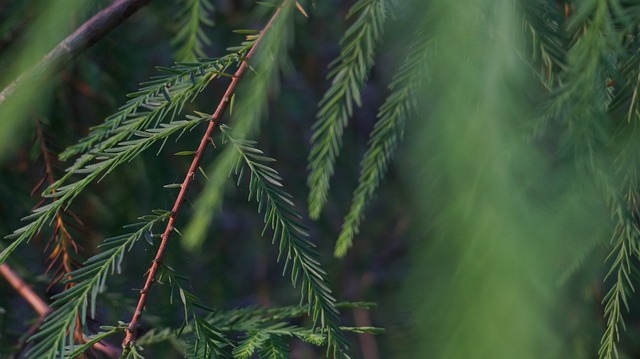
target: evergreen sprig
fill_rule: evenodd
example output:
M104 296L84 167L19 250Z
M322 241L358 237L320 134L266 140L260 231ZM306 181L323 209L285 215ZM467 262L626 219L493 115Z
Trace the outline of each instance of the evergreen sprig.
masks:
M214 9L212 3L208 0L180 0L180 9L178 15L178 29L173 40L174 45L177 46L176 53L176 57L177 61L194 61L200 58L206 57L204 46L212 45L204 30L205 27L214 25L211 15Z
M309 234L307 229L302 223L302 217L295 208L290 195L282 189L281 178L277 172L266 164L275 161L268 157L264 156L263 152L255 147L255 142L233 138L230 129L224 125L219 128L241 156L235 167L235 173L240 180L245 169L249 168L249 200L255 199L258 203L258 212L264 212L265 232L269 227L273 232L273 244L278 240L279 252L278 261L284 257L284 273L289 269L291 273L291 280L294 286L301 282L301 301L307 300L309 314L313 320L314 325L318 324L326 331L328 343L328 350L333 350L334 357L341 358L348 358L348 344L339 326L339 313L335 306L335 300L325 278L326 274L320 265L315 245L306 238Z
M287 344L282 337L274 336L276 337L271 337L265 342L264 347L260 359L286 359L290 358L289 348Z
M269 21L258 35L248 36L248 40L253 40L253 45L243 61L233 75L232 79L213 114L205 132L202 136L189 168L180 187L180 191L173 205L170 218L161 236L162 240L148 272L135 310L129 325L129 329L122 343L123 350L127 351L135 342L137 337L139 324L158 270L166 254L171 235L175 230L176 220L182 208L195 177L195 172L199 168L206 150L212 142L212 135L218 127L223 115L232 103L237 87L247 70L252 68L248 61L253 58L259 45L263 40L269 29L275 28L286 4L291 4L289 0L285 0L282 7L277 8Z
M217 327L213 325L202 316L198 311L204 311L212 314L215 311L202 303L198 297L186 289L181 282L187 282L188 278L176 274L172 269L162 265L159 277L160 282L163 278L167 278L168 282L172 289L177 291L183 307L184 315L184 321L182 326L178 332L178 338L184 329L191 321L192 327L192 335L190 335L189 345L186 350L188 358L232 358L232 352L234 345Z
M570 4L565 4L564 8L555 3L551 3L545 0L537 0L533 1L520 2L524 9L525 16L523 20L526 28L530 35L531 55L531 61L536 70L535 71L540 77L541 82L549 89L556 85L559 79L556 75L566 66L569 43L567 36L567 14Z
M621 73L622 67L617 68L611 50L617 47L623 37L624 28L615 17L620 4L614 0L576 4L566 8L565 15L568 19L566 27L569 48L566 57L566 66L560 74L559 84L551 90L550 118L559 119L565 129L560 143L562 154L571 158L580 170L586 171L600 186L611 208L612 216L616 222L611 241L611 250L607 260L610 264L606 279L611 281L611 286L602 301L606 325L600 344L598 354L601 359L611 359L617 356L617 346L620 331L624 326L623 312L628 309L628 299L633 291L631 275L636 270L634 262L640 255L639 237L635 205L629 198L633 198L636 183L627 185L615 180L615 171L607 159L603 157L604 151L614 143L614 127L609 119L610 105L615 104L614 83ZM626 157L623 151L619 156Z
M159 76L144 84L139 91L129 95L132 99L115 114L107 118L103 124L93 128L90 134L76 145L71 147L61 154L62 159L82 153L72 166L67 169L67 173L44 191L43 196L56 197L56 201L35 209L32 214L22 219L30 222L5 238L14 240L0 255L0 265L21 244L36 235L58 212L67 208L73 201L90 183L103 177L120 165L132 159L141 152L159 140L166 141L168 136L178 131L190 128L201 120L191 124L184 121L175 121L186 103L193 100L215 77L230 76L226 72L232 65L240 63L251 48L255 40L247 40L240 47L232 48L234 52L218 59L206 59L197 63L179 63L172 67L159 69L168 74ZM74 183L65 184L74 174L83 176Z
M234 124L233 130L235 137L249 138L259 130L260 122L268 111L268 99L277 93L280 81L280 70L287 67L289 62L288 49L293 38L292 23L294 12L294 1L280 2L280 14L269 27L263 30L264 35L257 51L250 60L250 66L257 68L253 71L249 71L239 87L237 94L232 97L229 113ZM194 204L195 210L184 231L185 235L182 243L187 249L192 250L200 246L206 237L207 229L213 216L218 211L223 199L227 173L232 169L237 160L237 152L225 147L206 171L207 177L211 179ZM271 11L270 5L276 7L276 2L272 3L261 3L260 11Z
M606 327L600 342L599 357L605 359L610 359L618 356L617 346L620 339L620 330L625 328L624 319L625 312L629 312L629 300L635 291L634 281L638 271L637 262L640 256L640 199L637 189L640 182L638 175L639 152L638 141L640 137L640 130L636 124L632 122L638 119L637 114L630 114L629 121L622 121L619 137L624 140L616 159L607 168L607 173L596 177L603 179L601 186L608 198L612 216L615 226L610 242L611 249L606 261L609 265L609 270L605 278L612 284L602 301L606 323ZM611 181L616 175L620 177L618 182Z
M53 305L54 311L46 318L42 328L28 340L35 342L28 355L32 358L49 358L54 359L69 351L74 351L74 340L73 336L77 322L77 316L80 315L81 325L85 325L88 311L91 317L95 316L97 295L105 289L107 279L109 275L122 272L120 268L126 252L130 251L134 244L151 233L154 225L164 221L169 217L169 212L157 210L153 215L148 215L140 218L142 222L126 227L140 227L133 232L106 239L100 247L103 251L87 260L83 267L70 273L69 280L74 282L75 286L53 297L55 301Z
M611 90L607 84L616 76L617 70L612 62L609 50L617 42L614 24L607 1L600 1L588 7L586 3L578 8L567 25L571 41L567 56L566 70L562 73L561 84L552 90L551 115L562 120L567 129L565 137L560 145L566 154L572 154L581 166L593 167L597 161L596 157L600 149L609 144L609 124L606 120L608 106L612 98Z
M624 313L629 311L628 300L634 291L634 286L631 278L637 270L636 265L631 262L636 258L640 258L640 229L637 222L637 214L630 213L628 208L623 203L613 211L618 220L611 242L613 247L607 260L611 263L606 278L611 279L613 284L602 300L606 322L606 328L600 343L599 357L605 359L618 358L617 344L620 339L620 329L625 328L624 321Z
M206 318L207 322L225 335L227 339L237 342L234 336L238 333L251 333L268 328L281 328L285 326L289 326L292 319L301 318L308 314L308 306L295 306L268 308L258 308L254 306L233 309L224 311L218 310L209 314ZM149 330L136 341L137 345L143 347L162 342L169 341L175 342L178 332L182 333L182 337L191 336L194 331L194 323L191 321L178 330L174 328L157 328ZM336 304L336 308L343 309L350 309L355 308L370 309L376 305L372 303L362 302L341 302ZM340 327L346 331L378 334L382 332L380 328L362 327L354 328ZM312 332L311 329L307 328L305 333L313 333L313 337L318 339L317 343L321 343L318 335L323 335L323 343L327 343L323 333L316 330ZM269 340L274 340L280 338L269 338L259 350L264 353L269 351ZM182 340L178 342L182 350L186 351L187 344ZM303 328L295 327L297 331L305 331ZM282 346L288 349L288 345L285 341Z
M62 358L70 359L79 357L97 343L107 338L116 334L124 332L126 329L126 324L121 322L116 326L102 326L99 328L103 331L91 336L87 337L85 343L81 345L71 346L65 347L65 351Z
M279 323L268 327L249 330L246 337L239 344L234 350L233 354L235 359L248 359L254 356L254 354L259 353L263 356L267 356L288 357L289 351L288 345L282 339L286 337L295 337L307 343L317 346L321 346L326 344L326 340L325 336L315 330L308 329L282 323ZM267 342L274 341L283 343L276 347L270 346L266 346Z
M342 48L340 55L329 65L332 69L327 78L332 79L331 87L326 91L320 102L316 121L313 126L312 145L308 158L310 171L307 180L310 191L308 199L309 214L312 219L318 219L322 209L327 200L330 179L334 172L335 161L341 149L343 131L353 113L354 104L361 106L361 91L369 75L370 70L374 63L375 47L382 34L386 13L384 0L361 0L352 6L348 13L347 18L358 17L345 33L341 41Z
M22 219L30 222L25 226L17 230L7 238L15 240L0 254L0 263L4 262L17 246L23 242L28 240L40 231L43 226L48 222L60 211L64 210L90 183L107 175L118 166L131 160L154 144L161 141L165 142L170 136L183 133L210 119L209 115L198 113L199 116L186 115L186 120L174 121L168 124L162 123L157 127L144 130L136 130L131 134L135 138L119 142L114 146L93 152L89 155L97 161L74 170L73 173L85 176L73 183L58 187L52 186L47 189L50 193L44 196L57 200L34 210L32 214Z
M389 87L391 91L378 112L378 119L370 136L368 148L361 162L361 170L358 185L353 194L351 207L343 222L342 229L337 241L334 254L338 257L343 257L352 245L354 236L358 234L360 225L367 203L374 194L380 182L383 178L397 145L403 139L405 120L415 109L415 94L426 58L427 41L417 35L420 40L414 44L412 51L407 57L404 64L395 75L393 80Z
M145 129L153 123L155 127L161 121L171 122L178 116L186 103L191 101L206 88L213 79L220 77L229 77L228 69L241 62L244 56L253 45L253 41L248 41L234 52L220 58L210 59L201 59L196 62L180 62L170 67L156 67L163 75L153 77L148 81L142 83L140 90L126 95L132 98L114 114L106 118L103 123L92 128L88 136L80 140L78 144L71 146L60 154L61 160L66 160L76 155L95 149L99 150L113 146L121 141L125 140L135 131ZM84 166L87 160L92 160L92 155L88 154L77 159L75 165L70 170Z

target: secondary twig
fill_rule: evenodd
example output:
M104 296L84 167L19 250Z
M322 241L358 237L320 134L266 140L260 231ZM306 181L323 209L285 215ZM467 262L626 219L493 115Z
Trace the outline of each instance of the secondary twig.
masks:
M169 243L169 239L171 234L174 230L176 219L186 198L189 189L194 180L195 174L199 167L206 149L210 142L213 134L229 104L231 98L240 79L249 67L248 61L254 54L265 34L275 21L281 11L281 7L278 7L275 13L256 39L251 49L235 73L227 89L210 120L209 124L197 150L188 172L184 179L179 193L173 206L171 214L166 227L161 237L162 239L158 250L151 267L148 272L144 287L140 292L140 297L131 321L128 326L126 336L122 343L123 352L130 350L130 346L137 339L137 327L145 307L148 296L159 267L162 263Z
M51 310L47 303L39 296L32 289L5 261L0 267L0 273L14 289L38 314L38 320L26 330L21 338L16 345L18 354L24 350L28 338L34 333L35 333Z
M30 304L39 316L40 322L42 322L48 313L49 314L52 310L48 305L5 261L0 267L0 273L21 297ZM107 343L98 342L92 346L110 357L115 357L119 356L120 352L117 348ZM86 340L83 336L82 340ZM39 326L39 322L36 326Z
M24 280L14 271L10 268L8 264L4 263L0 266L0 273L8 282L20 295L23 298L28 302L39 315L43 319L51 310L45 301L40 298Z
M74 258L73 253L78 253L78 246L74 240L66 226L67 225L63 217L63 213L66 212L81 225L80 221L70 209L69 210L56 212L54 230L47 246L47 248L53 243L53 250L49 257L50 263L47 269L47 273L53 269L51 286L64 279L69 279L68 274L71 273L78 264ZM39 119L36 122L36 136L38 140L43 162L45 173L44 177L32 191L35 192L43 186L45 181L48 181L49 185L53 185L56 181L54 170L55 157L50 151L47 145L45 136ZM75 285L71 282L67 282L64 289L69 289ZM35 207L40 207L46 199L45 197ZM55 266L60 258L60 263L58 267ZM82 327L78 326L79 334ZM51 193L56 193L54 188ZM54 197L53 201L58 200Z
M67 228L63 215L64 211L58 211L55 215L55 222L53 232L46 246L45 251L52 245L52 250L49 256L49 264L46 270L47 273L51 272L52 277L49 288L61 281L70 279L70 273L79 265L74 258L73 253L78 253L78 247ZM39 143L45 174L43 179L37 184L32 193L37 191L48 180L49 185L53 185L56 181L54 170L54 166L56 159L47 146L45 134L42 128L41 122L38 118L36 121L36 138ZM78 342L84 342L84 335L81 317L78 313L77 320L77 324L75 328L74 337ZM67 280L64 287L67 291L76 284ZM35 207L40 207L47 199L43 198ZM76 216L72 214L71 210L67 208L69 214L80 223ZM57 198L51 199L55 202ZM56 193L54 189L51 193Z
M71 60L95 43L111 30L117 26L139 9L152 0L115 0L111 5L97 13L74 32L66 38L47 54L34 66L22 74L0 92L0 105L17 89L20 84L43 74L51 74L60 70Z

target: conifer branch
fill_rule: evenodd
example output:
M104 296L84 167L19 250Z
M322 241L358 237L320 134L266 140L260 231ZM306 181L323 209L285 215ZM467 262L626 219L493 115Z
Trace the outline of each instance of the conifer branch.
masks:
M72 288L75 284L70 279L69 274L81 265L76 258L78 251L78 246L67 228L67 223L63 215L66 212L80 224L80 220L67 208L65 211L61 210L55 213L53 221L53 231L45 249L45 251L52 245L52 250L48 257L49 263L46 270L47 273L51 273L50 287L64 279L65 281L64 290ZM36 123L36 140L39 146L40 152L45 170L44 178L40 182L33 190L32 194L36 192L41 186L48 182L50 186L56 183L54 169L55 157L49 150L47 144L47 140L43 131L41 122L39 119ZM74 336L74 340L78 342L82 342L84 337L82 325L76 325ZM47 198L42 198L40 202L36 205L36 208L46 202ZM82 322L79 314L77 317L77 323ZM57 198L51 200L55 202Z
M327 349L335 358L348 358L348 345L339 325L339 313L335 305L335 300L325 278L326 274L320 265L319 256L313 243L306 239L308 231L301 222L302 217L295 208L291 200L292 196L282 189L281 179L277 171L265 164L275 160L263 155L262 151L254 147L254 142L233 138L228 128L223 125L220 129L240 155L235 171L236 175L241 176L246 165L250 172L249 191L249 200L255 199L258 204L258 212L264 211L264 220L265 226L263 233L270 227L273 232L273 245L278 239L279 255L278 260L284 257L284 273L290 268L291 274L291 280L294 286L300 281L302 294L301 301L307 300L309 313L315 325L319 323L322 329L326 331L328 344Z
M206 317L206 321L233 342L233 346L236 347L238 340L230 337L236 337L238 333L246 333L258 331L265 328L290 325L293 319L301 319L308 314L308 306L298 305L272 308L257 308L253 306L222 311L217 310ZM190 344L181 339L176 342L176 336L192 338L195 330L193 320L178 330L171 328L153 328L137 339L136 344L141 347L168 341L172 341L180 346L180 349L186 352ZM337 309L370 309L376 306L372 303L364 302L341 302L336 304ZM378 334L382 332L380 328L364 327L357 328L341 327L344 331L361 331L373 334ZM314 333L325 336L323 343L326 343L326 335L316 330ZM268 342L260 351L268 351ZM296 331L305 329L296 327ZM204 311L211 311L208 307ZM285 342L283 346L288 347Z
M570 31L582 33L582 37L573 43L567 55L567 69L562 80L562 86L552 90L551 116L556 116L563 120L568 131L561 146L565 153L575 155L580 166L593 167L597 161L595 157L599 149L608 143L607 132L607 106L611 101L611 95L608 90L607 84L617 71L610 62L608 50L616 41L613 21L607 1L600 1L590 7L585 4L585 9L578 12L582 15L570 21Z
M253 43L249 41L244 43L237 52L215 59L203 59L198 62L178 63L169 68L161 67L156 68L164 75L152 77L150 81L144 82L139 90L128 95L131 99L114 114L106 118L103 123L92 128L90 133L77 144L70 147L60 154L60 159L65 160L79 154L83 154L67 172L72 172L81 168L96 157L90 151L102 151L106 148L110 148L134 135L136 131L143 130L152 125L154 126L168 118L170 123L178 116L187 102L191 101L206 88L213 79L224 76L228 76L226 72L228 68L241 61L243 56L251 47ZM70 175L57 182L59 187Z
M0 273L7 281L32 307L38 314L42 321L51 312L51 308L7 263L3 263L0 267ZM100 340L95 341L88 338L82 338L87 342L91 341L90 347L92 346L96 349L112 357L119 354L118 350L110 345L105 343L101 343ZM40 323L36 323L36 327L40 325ZM28 331L29 335L34 331Z
M209 38L205 35L204 26L213 26L214 24L210 14L214 9L212 3L208 0L181 0L181 9L178 15L179 22L178 26L178 30L172 42L177 46L176 55L177 62L187 61L194 61L205 56L204 47L211 44Z
M158 276L160 280L167 279L172 291L177 289L184 311L184 322L177 334L177 338L181 336L185 327L191 321L192 339L190 344L186 350L189 358L202 358L204 359L213 357L220 358L232 358L232 352L234 345L229 339L227 339L220 329L213 325L201 315L196 312L199 309L213 314L213 309L208 307L195 295L185 289L181 282L189 280L187 278L176 274L172 269L161 265Z
M90 258L85 262L83 267L76 270L69 275L75 283L73 287L54 296L55 301L52 306L55 310L47 316L43 325L38 332L28 340L36 343L28 353L29 357L52 359L59 357L67 350L73 351L75 340L74 335L77 325L85 325L88 314L94 317L96 306L97 295L104 290L107 278L111 274L116 272L120 273L120 267L126 252L130 250L135 243L149 234L155 225L164 221L169 217L169 213L164 211L155 211L153 215L144 216L140 218L143 222L133 225L139 227L135 232L106 239L101 246L102 252ZM81 321L77 322L78 315L80 315Z
M232 349L234 358L249 353L265 355L275 350L282 354L288 353L289 345L283 338L293 336L313 345L319 346L326 345L326 332L315 329L291 325L292 319L301 319L308 314L309 308L303 305L269 308L262 308L250 307L234 309L225 311L213 310L205 306L190 292L180 296L180 300L185 309L186 317L193 318L178 330L171 328L155 328L148 331L135 342L141 348L162 342L171 341L181 351L195 356L195 350L198 346L197 342L207 339L198 336L196 326L204 323L195 323L193 317L197 315L193 311L198 308L211 313L204 318L210 327L217 333L211 338L217 342L216 346L223 345L218 352L224 355L229 355L227 349ZM173 278L168 281L172 289L184 287L175 284L188 279L172 273L167 273L168 268L164 267L158 282L167 283L166 274ZM365 302L343 302L335 304L337 309L371 309L375 305ZM372 327L339 327L344 331L359 333L378 334L383 333L383 329ZM270 340L278 340L281 344L278 349L271 348ZM255 336L264 336L266 340L255 343Z
M32 79L43 74L52 74L62 69L69 62L88 48L142 7L148 4L152 0L115 0L111 5L96 14L54 48L39 62L33 67L22 74L15 80L0 92L0 105L17 90L21 83L27 83Z
M619 71L610 60L609 48L615 48L618 41L614 16L616 12L616 1L601 1L592 5L580 4L569 19L568 31L576 37L567 54L567 68L563 78L563 84L552 92L551 114L561 119L566 128L561 145L564 154L571 156L577 166L593 176L602 188L611 208L612 214L617 221L611 241L612 247L608 259L610 266L606 278L612 280L612 286L603 299L606 328L601 339L598 355L602 359L611 359L617 356L617 344L620 338L619 334L624 325L623 311L628 310L628 299L633 291L631 273L637 269L633 259L640 257L639 230L637 222L637 208L635 196L635 180L626 184L622 183L622 192L613 183L612 168L606 159L600 157L604 150L612 143L610 134L613 130L608 119L608 108L613 99L608 83L617 76ZM567 8L567 18L571 14Z
M628 299L635 290L632 280L632 274L636 269L631 259L640 257L640 243L637 239L640 235L640 229L635 221L627 219L633 216L629 213L624 213L629 210L620 206L614 213L621 220L616 227L612 240L613 246L608 259L612 264L605 278L612 278L613 284L602 301L606 322L606 328L601 340L598 356L603 359L611 359L618 356L616 346L620 338L620 330L625 328L623 314L629 311Z
M361 170L358 185L354 192L351 207L343 222L342 229L337 241L334 254L337 257L343 257L351 246L354 236L358 234L361 221L367 204L373 195L384 175L398 143L403 138L405 120L415 109L415 92L422 76L421 71L425 64L427 41L420 36L416 35L419 39L389 86L391 92L379 110L377 117L378 119L370 136L368 148L361 162Z
M48 258L50 262L47 268L47 272L54 270L52 276L51 285L55 284L64 279L69 279L68 274L78 267L79 263L76 259L78 252L78 246L67 227L67 222L63 216L64 211L58 211L55 215L53 233L47 246L48 247L53 243L53 249ZM56 160L54 156L49 150L40 120L36 121L36 138L38 142L45 170L45 176L32 192L36 192L45 182L52 186L56 181L53 167ZM70 216L80 224L80 220L68 208L67 210ZM73 282L67 282L65 288L67 289L73 286ZM43 204L46 198L43 198L36 208ZM53 201L57 200L54 197Z
M255 39L253 45L233 77L215 112L211 117L209 124L197 150L188 172L183 181L180 191L172 209L170 217L164 232L161 236L162 240L152 265L148 272L147 279L143 288L133 316L127 329L127 335L122 344L124 353L130 348L137 336L137 328L151 288L160 265L163 261L169 243L169 239L175 227L175 222L191 185L199 168L206 149L210 143L214 131L226 110L238 84L241 78L249 67L248 61L254 54L264 35L276 20L282 7L278 7L269 22Z
M214 78L228 76L225 72L231 66L241 61L255 43L250 39L234 50L238 51L218 59L206 59L197 63L179 63L172 67L158 69L168 75L157 76L145 83L139 91L128 95L134 97L115 114L107 118L103 124L95 127L88 136L62 153L60 157L64 159L82 153L72 166L67 169L67 173L44 191L44 196L58 199L53 202L35 209L31 215L22 219L29 223L5 238L15 240L0 253L0 265L22 243L33 237L58 213L67 208L80 193L91 183L102 178L120 165L127 162L158 141L166 141L169 136L193 127L207 119L198 119L192 116L187 116L187 120L174 121L187 102L193 100ZM74 175L83 176L75 182L69 184L65 183ZM160 123L167 118L171 119L169 124Z
M86 158L96 159L96 163L90 164L85 163L82 167L72 170L64 177L48 188L45 192L45 197L53 199L49 204L36 208L33 213L22 219L30 222L7 237L14 240L0 255L0 263L4 262L9 255L22 243L36 235L44 225L57 215L61 211L65 210L68 206L90 183L103 177L120 165L129 161L152 145L160 141L165 141L174 134L181 134L208 120L207 116L186 116L187 120L174 121L169 124L162 124L157 128L152 128L145 131L131 131L136 138L128 141L112 141L113 138L121 139L117 134L106 141L113 145L108 148L104 147L86 155ZM86 175L85 177L73 183L64 186L60 186L63 180L73 173Z
M385 0L360 0L349 9L348 18L358 15L358 17L346 32L341 40L342 49L340 55L329 66L333 68L327 77L332 80L330 88L326 91L320 102L316 121L313 126L312 146L308 159L310 172L307 181L310 192L308 198L309 214L312 219L318 219L322 209L327 200L330 179L334 172L335 161L342 147L342 136L344 129L353 113L354 104L361 106L361 92L374 61L375 46L382 34L386 15L385 6Z
M560 2L534 1L521 2L525 15L523 20L528 31L530 33L532 66L539 65L536 71L540 76L541 82L549 89L556 85L559 78L556 77L558 71L566 66L569 43L567 36L566 29L567 17L565 11L565 6Z
M292 40L290 22L294 13L293 1L282 4L282 13L277 21L262 41L262 50L258 52L251 62L259 65L259 70L254 72L244 81L236 96L236 101L232 101L230 108L230 120L234 122L233 130L235 137L248 138L258 131L260 121L267 113L268 99L277 92L280 80L278 77L279 69L287 67L288 55L287 50ZM194 203L195 208L184 230L184 236L181 243L187 250L194 250L204 241L211 219L218 210L224 196L224 190L228 174L237 160L237 152L231 148L226 147L216 156L216 160L206 169L206 176L209 181ZM240 30L243 34L248 30Z
M640 257L640 196L637 189L639 181L637 165L640 158L638 150L638 138L640 138L640 128L635 124L624 121L628 137L612 166L607 163L606 173L596 173L597 178L601 179L601 186L608 200L612 218L615 222L615 227L610 242L611 249L606 261L610 266L604 281L610 280L612 284L602 301L606 323L606 327L600 342L599 357L603 359L611 359L619 357L617 346L620 339L621 330L625 330L624 315L630 311L629 301L635 291L634 281L637 281L636 275L638 270L637 261ZM619 184L611 180L612 174L618 174L622 176Z

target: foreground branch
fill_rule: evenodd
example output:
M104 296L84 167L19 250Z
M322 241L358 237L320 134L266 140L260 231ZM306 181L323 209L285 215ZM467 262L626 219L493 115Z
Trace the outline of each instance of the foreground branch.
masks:
M96 14L60 43L35 65L21 75L0 92L0 105L16 90L21 83L28 82L36 76L50 74L54 73L60 70L70 61L95 43L111 30L120 24L139 9L147 4L152 0L115 0L111 5Z
M137 328L149 294L149 292L154 281L158 270L163 261L169 242L170 235L174 230L175 222L185 200L189 189L195 177L195 174L199 167L206 149L210 142L214 131L218 125L229 104L231 98L240 79L249 67L248 63L249 59L253 56L268 29L272 26L281 11L281 7L279 7L274 14L269 22L261 32L255 41L251 49L235 73L227 89L210 120L209 124L197 150L188 172L184 179L179 193L172 209L171 214L164 232L161 237L162 239L158 250L151 267L148 272L147 278L144 286L140 293L140 297L131 321L127 329L127 334L122 343L123 352L130 350L130 346L137 339Z

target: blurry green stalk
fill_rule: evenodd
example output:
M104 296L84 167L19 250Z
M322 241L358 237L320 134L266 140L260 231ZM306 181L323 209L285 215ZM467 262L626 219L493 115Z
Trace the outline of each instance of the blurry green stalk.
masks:
M412 185L418 250L414 251L412 271L404 296L413 306L414 346L403 354L413 358L480 359L515 359L565 357L567 348L561 343L566 334L555 318L568 303L558 286L559 270L565 265L577 233L594 233L587 216L593 208L601 209L601 203L588 194L597 192L591 184L571 185L571 168L551 168L542 151L527 141L523 124L535 116L534 108L526 102L536 87L522 58L522 17L516 2L480 0L463 1L430 1L430 8L423 13L429 17L434 41L434 49L428 63L428 84L419 97L419 116L408 126L410 152L405 153L404 175Z
M82 1L51 0L49 1L33 1L29 8L37 13L32 22L26 25L26 31L20 34L21 38L0 55L0 63L7 64L0 75L0 92L21 74L36 63L82 23L78 16L91 3ZM5 99L0 99L0 156L0 162L7 160L12 150L18 147L25 137L26 129L34 125L40 109L48 109L51 93L52 74L45 71L41 71L21 82L20 86Z

